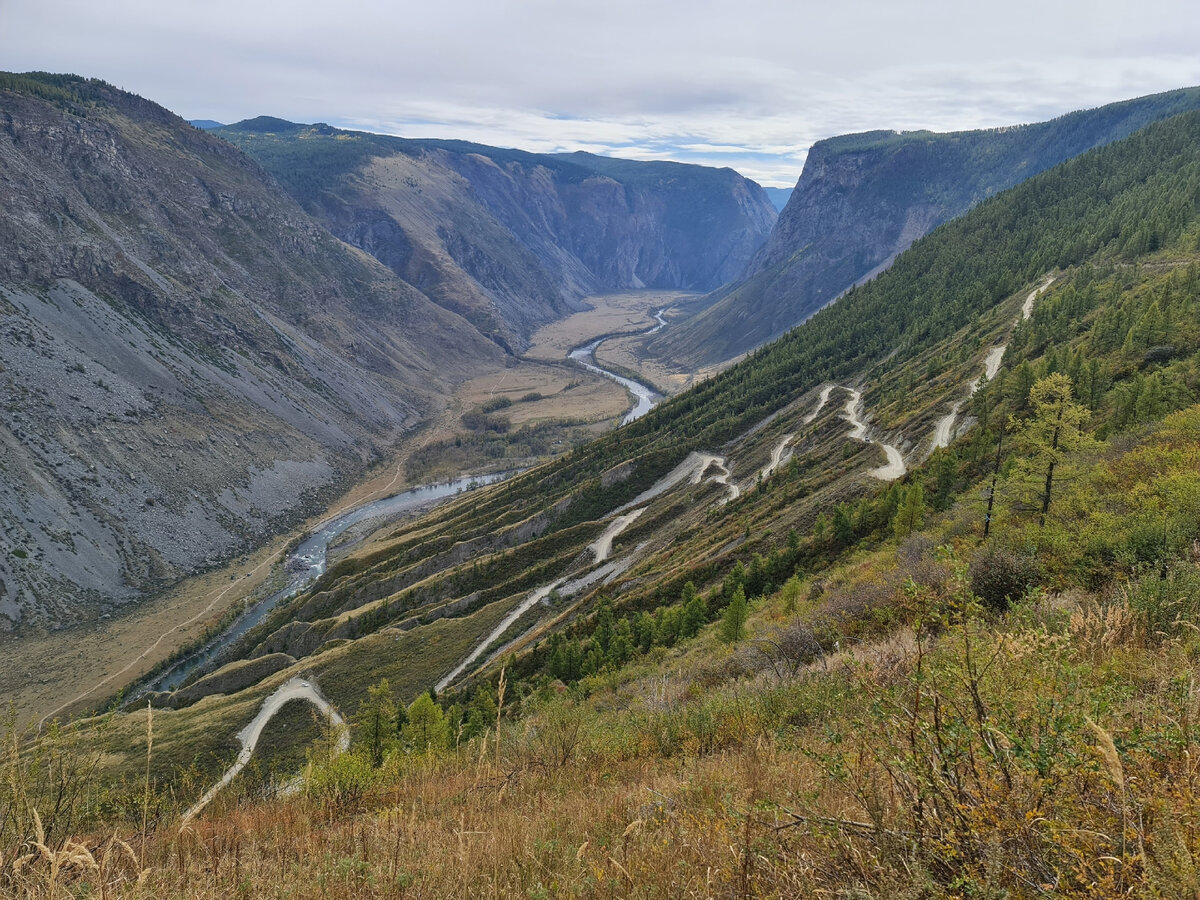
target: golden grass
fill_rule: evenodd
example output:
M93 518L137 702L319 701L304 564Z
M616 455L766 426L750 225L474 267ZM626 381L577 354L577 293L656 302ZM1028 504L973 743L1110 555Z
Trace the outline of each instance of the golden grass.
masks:
M653 311L693 295L675 291L659 291L650 290L587 297L583 302L588 308L540 329L533 335L527 357L540 360L562 360L573 347L587 343L595 337L606 334L643 332L654 325Z
M874 642L856 643L784 680L752 665L752 640L789 621L776 596L755 611L751 641L741 648L718 648L710 629L695 642L593 682L590 701L573 701L550 685L522 701L525 717L440 755L391 755L364 790L336 805L320 797L266 801L230 797L179 833L166 819L149 839L143 884L130 872L107 896L294 898L990 896L1189 896L1200 852L1196 690L1187 677L1200 644L1191 637L1151 645L1123 625L1129 610L1105 614L1121 635L1112 639L1084 596L1023 607L1001 620L966 620L956 576L922 594L906 590L895 599L908 622ZM91 876L81 867L65 880L76 890ZM100 836L74 845L100 845Z

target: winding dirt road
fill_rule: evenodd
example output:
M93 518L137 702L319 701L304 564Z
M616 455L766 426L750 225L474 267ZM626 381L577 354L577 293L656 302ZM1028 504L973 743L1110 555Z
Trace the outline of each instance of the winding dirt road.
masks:
M818 399L818 403L815 409L803 420L805 425L809 425L815 420L829 400L830 396L836 385L828 384L823 386Z
M338 729L337 752L342 753L349 749L350 735L343 718L309 681L295 676L286 682L265 699L256 716L236 735L243 746L236 760L216 783L184 815L181 821L181 827L201 812L221 790L229 784L249 762L265 727L286 703L292 700L303 699L313 704L327 717L334 728Z
M935 429L930 451L947 446L954 439L956 420L965 400L952 402L949 412L938 421ZM1002 361L1008 345L1007 342L990 349L984 360L984 373L971 383L968 398L979 390L984 383L993 379L1001 367ZM1022 321L1030 319L1037 299L1050 285L1054 279L1053 273L1047 273L1040 284L1027 295L1023 303L1020 316L1013 323L1014 327Z
M597 540L588 546L594 553L596 563L604 562L610 557L614 539L646 511L644 507L632 511L626 514L617 516Z
M861 420L862 399L861 392L855 388L843 387L850 394L843 411L843 417L852 427L847 437L866 443L875 443L884 450L887 461L885 465L871 470L868 474L872 477L885 481L891 481L902 477L907 471L903 456L897 448L869 437L866 424Z

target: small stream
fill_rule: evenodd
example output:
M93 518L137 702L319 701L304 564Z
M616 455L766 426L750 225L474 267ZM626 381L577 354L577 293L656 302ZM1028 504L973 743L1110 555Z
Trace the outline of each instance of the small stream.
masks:
M505 472L456 479L452 481L421 486L392 496L369 502L328 520L309 536L287 557L283 567L288 580L283 587L251 604L232 624L203 647L135 690L134 697L152 691L171 691L180 687L192 673L202 669L217 660L224 651L262 621L278 603L296 595L325 572L328 546L347 529L368 519L389 517L456 495L461 492L502 480L513 473Z

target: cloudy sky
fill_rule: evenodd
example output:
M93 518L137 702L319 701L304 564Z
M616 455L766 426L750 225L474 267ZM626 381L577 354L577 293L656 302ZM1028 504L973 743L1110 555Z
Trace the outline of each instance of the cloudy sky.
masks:
M1200 82L1200 2L1196 0L840 0L425 0L0 0L0 69L71 71L101 78L154 100L187 117L230 122L260 114L417 137L453 137L538 151L585 150L634 158L663 158L731 166L766 185L792 186L810 145L821 137L876 128L953 130L1042 120L1067 111Z

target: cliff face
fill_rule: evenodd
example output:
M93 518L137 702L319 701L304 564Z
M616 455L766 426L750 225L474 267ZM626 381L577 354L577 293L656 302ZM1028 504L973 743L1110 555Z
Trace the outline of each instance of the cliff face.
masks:
M410 140L258 118L217 130L271 170L298 200L343 239L370 252L439 303L462 314L505 347L521 347L534 329L570 311L579 298L594 293L648 287L708 291L740 274L766 238L777 216L761 187L731 171L674 163L615 160L586 154L540 155L458 142Z
M304 514L312 501L367 465L402 431L414 426L456 378L469 375L499 351L464 320L439 307L376 261L332 237L241 152L148 102L98 82L66 77L2 76L0 80L0 524L0 630L22 622L68 624L258 543L273 529Z
M1149 123L1200 106L1200 89L1192 88L1119 103L1028 126L949 134L876 132L833 138L813 145L799 181L765 245L737 281L713 293L695 317L668 330L649 345L651 354L690 368L720 363L753 349L797 325L852 286L877 275L918 238L990 196L1084 151L1121 139Z

